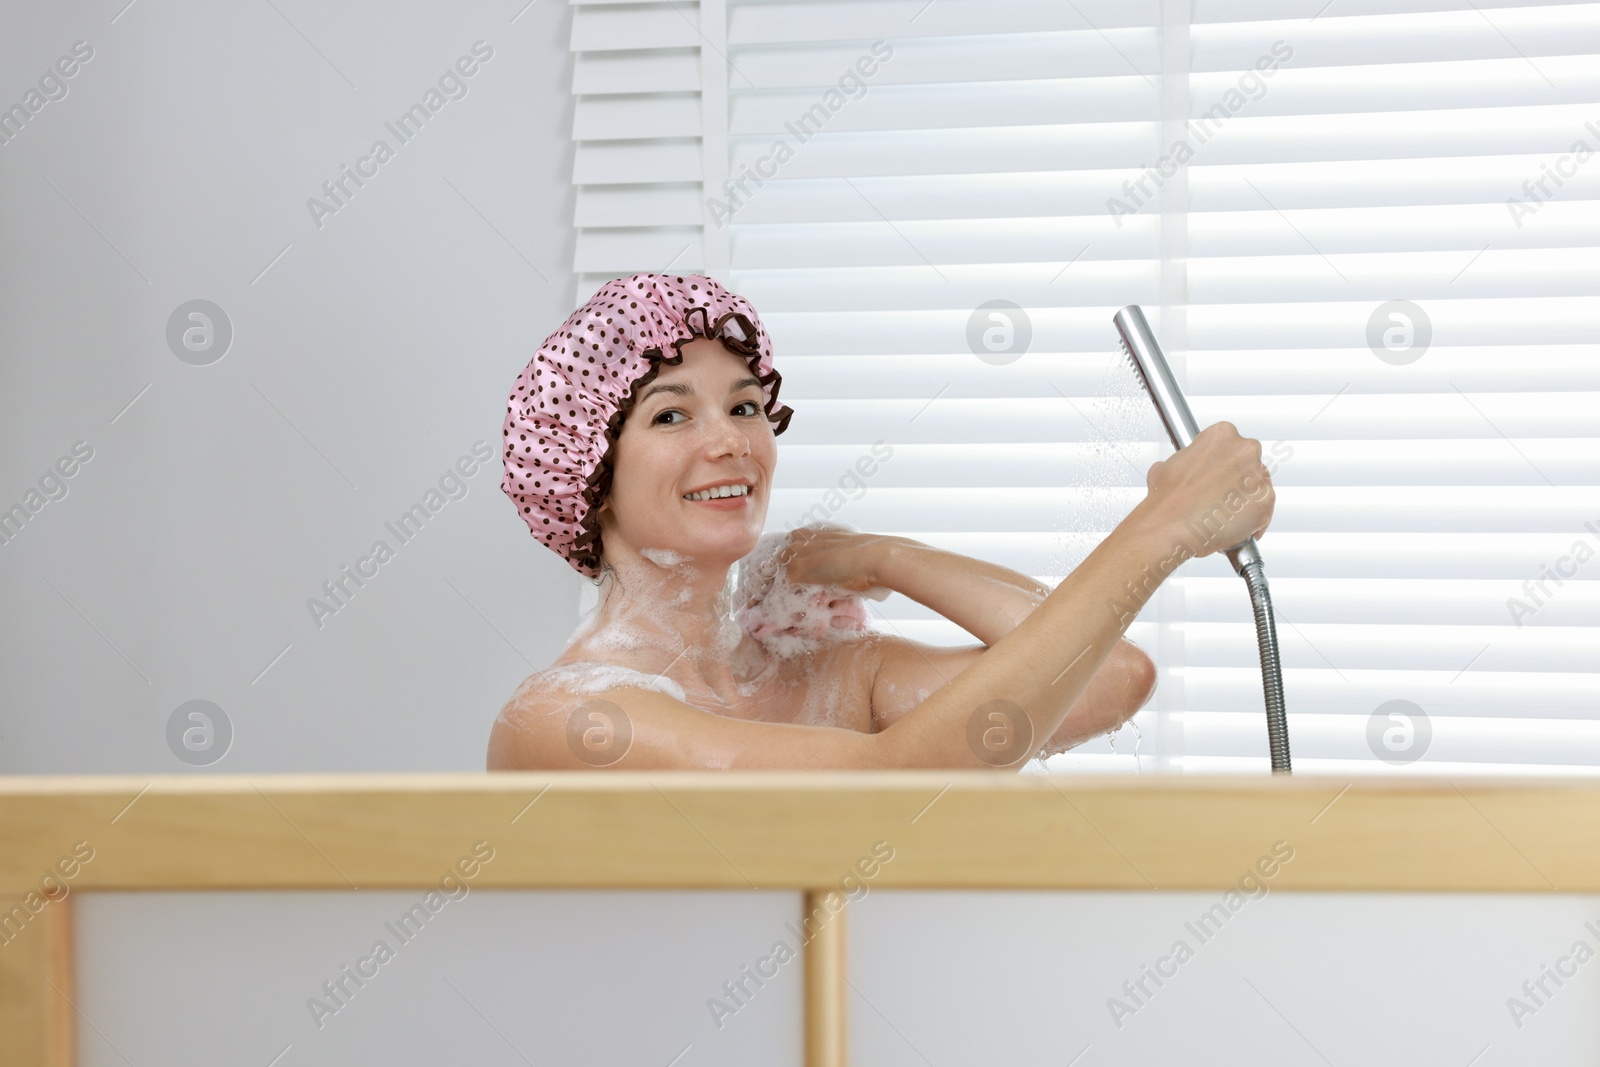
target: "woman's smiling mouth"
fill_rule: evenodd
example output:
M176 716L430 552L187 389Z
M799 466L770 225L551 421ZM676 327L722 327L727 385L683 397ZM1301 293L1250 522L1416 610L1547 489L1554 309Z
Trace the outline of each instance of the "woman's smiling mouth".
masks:
M755 491L754 485L750 483L723 483L685 494L682 499L691 502L701 503L720 510L736 510L742 508Z

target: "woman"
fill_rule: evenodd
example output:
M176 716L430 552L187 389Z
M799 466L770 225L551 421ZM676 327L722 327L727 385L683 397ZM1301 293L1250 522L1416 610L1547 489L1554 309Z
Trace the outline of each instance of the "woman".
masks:
M535 535L599 585L600 601L552 667L525 680L491 730L489 769L930 768L1011 768L1117 728L1146 702L1156 682L1152 662L1120 636L1155 588L1183 559L1210 554L1265 532L1275 499L1256 442L1222 422L1204 430L1190 447L1149 469L1149 494L1055 591L1007 569L903 539L828 529L798 529L736 598L729 571L757 547L766 517L777 456L775 441L793 412L778 403L769 337L749 303L707 277L641 274L609 283L553 333L515 384L505 425L506 490ZM944 649L867 631L860 596L872 590L897 590L958 624L982 644ZM826 622L801 632L779 619L787 644L749 622L798 587Z

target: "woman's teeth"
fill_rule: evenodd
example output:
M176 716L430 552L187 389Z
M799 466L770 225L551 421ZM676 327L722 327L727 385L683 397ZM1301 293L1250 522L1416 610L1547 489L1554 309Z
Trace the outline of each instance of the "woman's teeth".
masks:
M683 499L694 500L703 500L717 498L748 495L754 489L749 485L733 485L716 487L711 489L685 495Z

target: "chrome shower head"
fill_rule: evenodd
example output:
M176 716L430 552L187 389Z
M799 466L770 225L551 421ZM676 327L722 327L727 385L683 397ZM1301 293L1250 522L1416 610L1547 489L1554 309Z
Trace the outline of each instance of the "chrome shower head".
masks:
M1175 449L1181 449L1191 444L1200 430L1171 371L1152 330L1138 304L1125 307L1113 317L1122 348L1145 390L1151 399ZM1261 561L1255 542L1252 538L1227 550L1226 555L1239 574L1246 564Z
M1129 305L1112 318L1118 332L1122 349L1151 399L1175 449L1187 447L1198 434L1199 428L1173 376L1156 339L1139 305Z

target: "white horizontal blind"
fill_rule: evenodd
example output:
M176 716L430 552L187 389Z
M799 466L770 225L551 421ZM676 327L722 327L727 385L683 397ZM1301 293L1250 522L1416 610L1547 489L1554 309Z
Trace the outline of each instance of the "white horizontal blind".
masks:
M1600 456L1600 323L1596 298L1600 283L1600 158L1580 167L1569 154L1578 140L1600 151L1600 4L1338 3L1316 20L1262 21L1305 12L1236 1L1199 5L1191 31L1190 115L1198 116L1235 85L1267 40L1283 40L1294 55L1206 145L1188 169L1187 385L1201 423L1227 417L1265 441L1286 440L1294 455L1282 464L1277 521L1261 547L1273 576L1297 769L1339 771L1374 762L1367 728L1374 709L1396 699L1421 707L1432 741L1412 772L1593 772L1600 758L1600 568L1580 570L1516 626L1507 599L1531 600L1522 587L1583 541L1600 551ZM1185 768L1228 769L1257 765L1262 738L1259 681L1232 578L1186 577ZM1541 191L1523 188L1557 165L1574 173ZM1368 347L1373 319L1396 327L1389 346ZM1406 300L1420 310L1392 319L1382 305Z
M1600 152L1600 3L1473 5L1470 0L1141 2L733 2L728 5L585 5L575 10L580 299L609 278L642 269L708 270L751 299L772 331L794 419L784 439L769 529L827 516L991 559L1055 583L1143 494L1142 469L1169 451L1112 353L1111 313L1128 302L1146 306L1202 425L1225 418L1265 444L1278 490L1277 518L1261 546L1275 598L1296 771L1592 771L1600 758L1600 558L1534 600L1522 587L1584 542L1600 557L1599 353L1600 158L1577 160L1576 141ZM1128 630L1163 669L1145 724L1141 769L1265 770L1265 729L1255 644L1244 583L1218 557L1186 564ZM1032 332L1025 354L975 353L968 336L975 309L997 299L1021 306ZM1370 738L1375 711L1398 699L1417 705L1430 745L1414 763ZM885 604L881 628L941 644L971 639L898 596ZM1127 730L1054 760L1057 769L1132 768ZM894 451L859 488L847 472L880 439ZM720 178L751 174L729 219ZM853 71L867 92L828 96ZM1515 626L1507 599L1537 608ZM1181 138L1188 166L1161 162Z
M701 191L703 152L701 4L679 0L643 3L574 2L572 13L574 174L576 239L573 270L578 274L577 302L584 302L606 281L642 270L703 272ZM703 5L719 13L713 24L721 25L720 3Z

